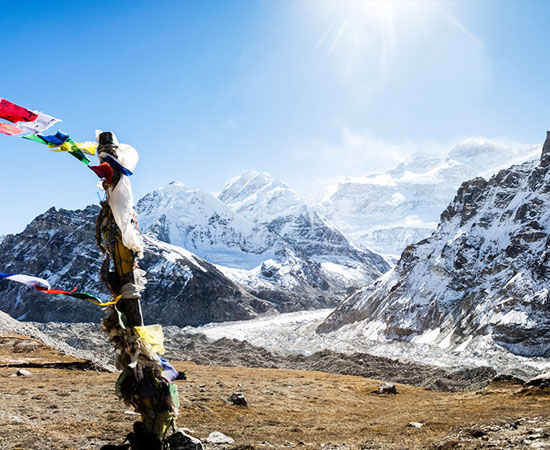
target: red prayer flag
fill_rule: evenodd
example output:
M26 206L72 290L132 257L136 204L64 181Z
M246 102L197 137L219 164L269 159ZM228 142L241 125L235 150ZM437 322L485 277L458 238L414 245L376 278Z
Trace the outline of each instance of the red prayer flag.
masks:
M7 123L1 123L0 121L0 133L6 134L9 135L15 135L23 133L23 131L15 126L12 125Z
M41 286L35 285L35 289L41 292L49 294L68 294L72 293L76 291L77 287L73 287L75 288L70 291L67 291L51 289L45 289L45 288Z
M103 163L97 166L88 166L98 177L104 179L108 184L112 184L113 171L112 167L107 163Z
M34 121L38 118L38 114L26 108L17 105L5 99L0 100L0 117L10 121L14 123L19 122L30 122Z

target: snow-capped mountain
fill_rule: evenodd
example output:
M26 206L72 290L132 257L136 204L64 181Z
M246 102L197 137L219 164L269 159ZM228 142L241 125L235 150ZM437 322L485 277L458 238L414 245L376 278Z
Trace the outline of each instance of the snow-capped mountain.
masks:
M256 224L237 214L211 194L195 189L190 189L180 182L172 182L167 186L156 190L140 199L136 207L139 217L140 230L152 235L165 242L182 247L204 258L212 263L242 269L251 269L270 259L285 261L291 251L287 243L263 226Z
M266 173L252 170L244 173L228 182L218 196L219 199L237 213L255 223L264 225L272 232L280 236L302 254L320 263L329 272L346 272L346 268L364 272L366 277L373 279L379 274L387 271L389 267L386 261L379 255L368 250L358 248L344 235L321 215L301 199L299 195L285 184Z
M217 321L233 320L237 317L248 319L265 312L276 311L278 306L255 296L223 275L215 266L182 248L145 236L145 253L140 265L147 273L148 282L143 293L142 305L146 323L158 322L182 326ZM34 219L23 232L16 235L8 235L0 245L0 257L4 272L29 274L46 279L57 289L69 289L76 286L81 290L109 299L108 290L98 281L98 274L102 260L95 243L95 223L99 208L95 206L90 206L83 210L72 211L51 209ZM47 295L17 283L2 281L0 285L0 309L17 318L38 321L96 321L103 317L101 308L88 302L59 295Z
M436 229L440 213L452 199L457 189L463 181L479 176L487 177L513 164L517 164L539 157L540 146L518 148L502 145L482 138L470 138L459 143L445 155L415 154L392 170L386 173L354 178L349 177L310 197L308 201L340 229L351 237L355 243L383 254L398 256L406 246L430 235Z
M338 330L356 338L372 339L385 338L435 344L441 347L461 351L477 338L497 344L519 355L548 357L550 353L550 303L548 286L550 278L550 131L540 159L502 170L488 180L479 177L463 183L454 199L443 213L437 230L428 238L406 248L394 270L384 275L373 285L349 298L318 328L319 332Z
M288 310L294 310L296 301L308 307L334 306L354 289L368 284L388 269L388 265L380 256L357 248L309 207L305 205L292 190L265 174L248 172L231 181L218 198L202 191L189 189L180 183L174 182L147 195L136 206L141 230L159 239L185 248L215 264L229 278L248 287L254 295L278 303L283 310L285 302L290 304ZM243 190L236 191L237 180L243 180L249 177L257 187L255 200L258 204L255 209L249 202L246 209L233 208L235 202L225 203L231 193L234 201ZM252 185L247 185L248 193L253 191ZM274 189L265 189L267 183Z

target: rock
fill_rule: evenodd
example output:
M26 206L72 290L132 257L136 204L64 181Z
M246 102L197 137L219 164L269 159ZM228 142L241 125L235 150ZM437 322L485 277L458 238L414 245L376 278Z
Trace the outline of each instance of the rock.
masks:
M243 393L241 392L235 392L237 393L233 393L228 399L227 402L234 405L247 407L248 403Z
M394 384L392 383L384 383L379 385L378 393L381 394L397 394L397 390Z
M535 377L529 380L526 384L530 386L541 388L549 388L550 386L550 369L548 369Z
M409 427L415 428L419 428L423 427L423 424L418 422L411 422L406 426Z
M177 380L187 380L186 374L184 372L180 371L179 371L177 376L176 379Z
M166 450L203 450L203 446L200 440L191 436L184 431L180 428L173 434L166 438L165 442Z
M29 371L24 369L19 369L16 374L18 376L30 376L33 374Z
M499 374L493 378L491 382L494 383L503 383L519 385L523 385L525 384L525 380L510 374Z
M215 431L216 432L211 432L206 440L207 443L217 445L226 444L230 444L234 443L234 439L223 434L223 433Z
M203 393L207 391L206 390L205 388L201 388L200 391L201 392Z

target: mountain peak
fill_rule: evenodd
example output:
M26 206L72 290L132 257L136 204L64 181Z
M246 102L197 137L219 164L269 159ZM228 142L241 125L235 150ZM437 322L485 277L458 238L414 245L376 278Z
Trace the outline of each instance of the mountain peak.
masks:
M546 167L550 164L550 131L547 131L547 136L545 142L543 146L541 158L541 166Z

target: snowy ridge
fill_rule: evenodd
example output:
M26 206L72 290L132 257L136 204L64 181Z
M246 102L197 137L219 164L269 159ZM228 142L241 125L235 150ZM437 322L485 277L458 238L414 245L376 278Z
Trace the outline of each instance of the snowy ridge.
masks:
M549 233L550 229L550 138L545 144L540 163L533 161L501 171L488 181L479 178L463 183L452 202L441 216L441 222L432 236L405 249L395 269L382 277L372 286L354 295L340 306L318 329L322 332L337 332L363 339L392 339L434 345L446 350L465 351L481 339L488 345L499 345L519 355L530 356L549 356L550 303L547 298L550 275Z
M153 235L161 240L186 249L214 263L245 269L253 269L266 259L283 258L288 250L286 243L264 227L253 223L235 213L211 194L197 190L193 190L178 182L173 182L164 188L160 188L142 198L138 203L136 209L139 214L139 221L142 231Z
M257 224L262 224L278 235L304 255L320 263L326 263L324 269L337 277L345 275L349 269L353 271L363 270L366 279L372 279L388 270L389 266L382 257L368 250L358 248L343 234L313 208L304 202L297 193L280 181L263 172L251 170L229 181L217 197L234 211Z
M310 197L308 201L340 229L351 237L354 242L383 254L398 256L406 246L430 235L436 229L440 213L452 199L457 189L463 181L479 176L488 177L513 164L517 164L540 157L540 146L517 148L506 146L481 138L470 138L460 142L444 156L415 154L392 170L384 174L377 174L364 177L349 177Z

